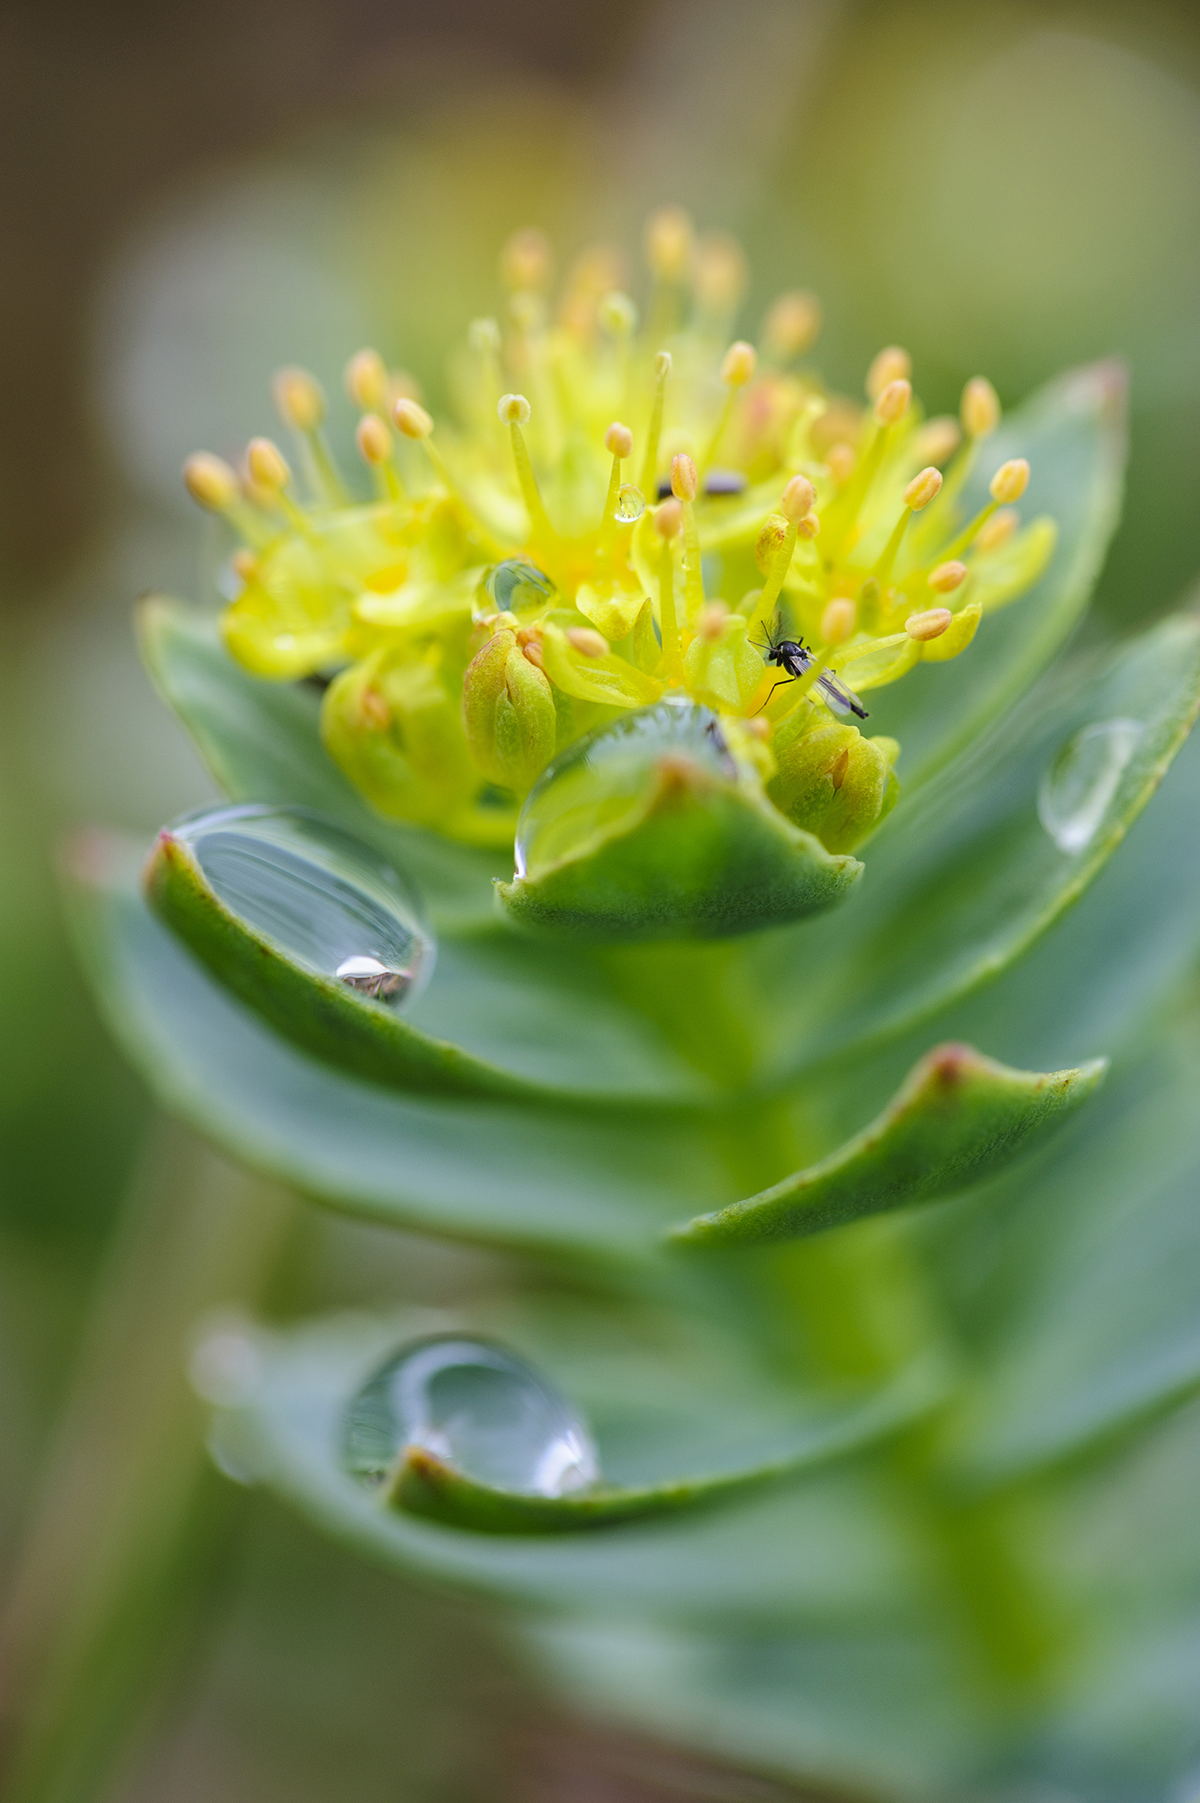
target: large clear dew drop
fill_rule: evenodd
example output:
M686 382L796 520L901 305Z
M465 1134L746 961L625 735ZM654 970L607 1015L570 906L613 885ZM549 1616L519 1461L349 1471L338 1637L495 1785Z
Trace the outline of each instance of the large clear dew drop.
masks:
M515 845L516 875L533 877L573 853L595 834L619 829L626 820L632 825L644 804L657 766L665 757L681 757L728 781L736 779L737 768L722 735L717 715L711 709L669 699L631 713L580 738L548 765L530 791L518 821Z
M1084 727L1073 735L1061 749L1043 777L1038 796L1038 813L1043 826L1062 852L1073 854L1086 848L1101 827L1144 730L1142 723L1128 718L1116 718Z
M389 1356L365 1382L348 1407L345 1432L345 1459L350 1472L366 1484L382 1484L407 1446L423 1448L476 1482L510 1492L553 1497L574 1493L596 1482L600 1469L587 1427L565 1399L538 1371L497 1344L467 1336L441 1335L410 1343Z
M487 574L484 587L488 597L498 610L517 614L530 609L541 608L555 597L557 591L549 576L528 558L516 557L499 562Z
M334 977L370 1000L396 1007L413 1000L427 984L436 958L436 942L423 920L415 894L386 860L334 823L307 809L247 804L206 810L171 826L171 835L188 846L218 901L254 931L268 939L294 962L320 976Z

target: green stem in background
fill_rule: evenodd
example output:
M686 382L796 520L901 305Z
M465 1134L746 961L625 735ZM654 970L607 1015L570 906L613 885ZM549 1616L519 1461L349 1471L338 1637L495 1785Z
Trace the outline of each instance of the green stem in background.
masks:
M74 1390L67 1401L0 1627L0 1661L6 1712L1 1793L5 1803L86 1803L108 1791L114 1771L161 1696L163 1679L201 1601L230 1501L229 1489L211 1472L205 1448L205 1408L188 1388L189 1343L199 1317L252 1300L267 1280L292 1215L291 1199L226 1165L177 1128L163 1127L156 1137L131 1195L84 1332Z

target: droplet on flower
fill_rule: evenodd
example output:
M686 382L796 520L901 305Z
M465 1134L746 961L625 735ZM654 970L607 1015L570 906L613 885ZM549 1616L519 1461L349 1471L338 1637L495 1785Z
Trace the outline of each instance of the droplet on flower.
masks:
M660 762L681 756L729 782L738 772L713 710L680 701L668 700L637 710L575 741L546 767L530 792L519 817L514 850L517 876L533 876L577 850L580 843L599 830L619 829L622 820L636 818Z
M1120 785L1123 774L1144 732L1143 724L1133 719L1118 718L1084 727L1064 745L1045 774L1038 794L1038 812L1041 823L1062 852L1080 852L1092 841L1103 822Z
M645 510L645 499L640 489L634 484L624 484L619 488L615 513L616 522L626 524L636 522L642 515Z
M370 998L395 1005L412 1000L427 983L435 961L436 945L411 892L388 863L336 824L306 810L253 804L205 810L172 826L170 836L188 847L217 901L254 932L277 946L289 959L322 977L336 977Z
M527 558L517 557L502 561L493 567L486 577L485 586L486 592L499 611L517 614L521 611L543 606L554 597L556 590L549 576Z
M350 1403L346 1418L345 1459L351 1473L365 1483L382 1483L407 1446L423 1448L477 1482L512 1492L545 1496L569 1495L594 1483L600 1474L594 1446L584 1422L552 1384L529 1364L498 1345L468 1336L444 1335L413 1342L393 1353L373 1372Z

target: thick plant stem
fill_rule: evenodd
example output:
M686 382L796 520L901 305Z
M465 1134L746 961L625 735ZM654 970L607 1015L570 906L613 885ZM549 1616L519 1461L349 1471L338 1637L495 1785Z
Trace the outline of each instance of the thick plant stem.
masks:
M251 1302L271 1270L293 1209L288 1197L229 1167L176 1127L158 1129L126 1208L82 1338L77 1378L63 1414L0 1629L0 1663L6 1712L1 1793L5 1803L84 1803L107 1792L114 1770L149 1717L210 1570L230 1492L207 1463L203 1404L188 1389L187 1360L197 1321L217 1309Z

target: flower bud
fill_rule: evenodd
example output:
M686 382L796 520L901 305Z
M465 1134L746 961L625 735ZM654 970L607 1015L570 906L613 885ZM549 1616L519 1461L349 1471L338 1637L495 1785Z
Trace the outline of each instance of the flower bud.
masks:
M272 495L286 488L291 479L291 471L284 457L272 440L264 437L258 437L250 441L246 454L246 466L250 479L256 487Z
M769 308L763 327L763 342L768 355L780 362L789 362L809 348L819 333L821 322L821 307L814 296L801 290L780 295Z
M236 472L222 459L210 453L198 452L189 457L183 465L183 480L189 494L196 503L207 510L218 513L223 512L235 502L240 492Z
M392 453L392 438L385 423L376 413L367 413L362 417L356 430L356 441L360 454L367 463L376 466L386 464Z
M685 453L679 453L671 460L671 480L672 492L678 500L686 502L694 501L698 492L698 476L696 466L691 456Z
M531 416L530 404L524 396L516 393L503 395L498 403L497 412L501 423L523 425L527 424Z
M952 592L960 586L968 573L966 564L958 560L950 560L935 567L928 576L928 586L936 593L943 594Z
M771 801L796 825L816 835L830 852L852 851L879 823L895 803L899 788L891 769L899 749L894 739L864 739L855 726L839 723L819 725L803 732L804 710L799 710L799 718L776 728L771 745L779 769L766 788Z
M960 415L964 431L970 438L981 438L994 431L999 422L1001 410L998 397L992 384L984 377L975 377L970 379L964 387L960 408Z
M274 399L281 418L300 433L314 431L322 423L325 413L324 397L320 387L313 376L301 368L289 367L277 372L273 384Z
M943 480L941 472L933 466L929 466L918 473L905 488L903 497L906 506L915 512L923 509L934 500L942 488Z
M911 356L900 347L890 346L879 352L870 365L865 384L867 396L872 402L876 402L887 387L897 380L907 380L911 375Z
M433 422L431 416L418 402L409 398L401 398L395 402L393 409L393 418L402 435L411 440L423 440L433 432Z
M953 618L951 611L947 608L934 608L909 615L905 622L905 630L910 638L922 642L939 637L947 630Z
M811 481L801 475L796 475L786 484L781 500L781 508L785 517L790 523L798 525L811 510L815 500L815 489Z
M879 393L875 401L875 417L880 426L889 426L898 422L907 412L911 402L912 391L910 382L902 378L897 378L886 385Z
M344 378L348 396L364 411L380 413L386 410L389 397L389 382L387 369L380 354L375 349L365 348L354 355L347 364Z
M1018 458L1004 463L993 477L990 486L990 493L996 501L1007 504L1018 501L1026 490L1030 475L1030 467L1026 459Z
M745 386L752 379L756 371L757 354L753 346L745 341L735 341L728 349L722 362L720 374L723 381L733 387Z
M605 436L605 446L613 456L622 459L630 458L633 450L633 434L628 427L615 421L608 429Z

